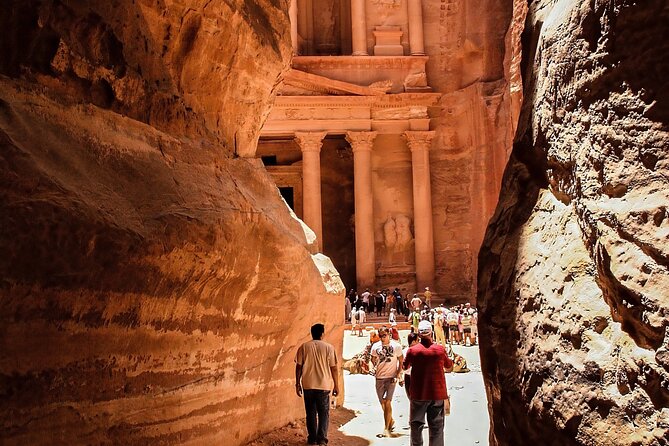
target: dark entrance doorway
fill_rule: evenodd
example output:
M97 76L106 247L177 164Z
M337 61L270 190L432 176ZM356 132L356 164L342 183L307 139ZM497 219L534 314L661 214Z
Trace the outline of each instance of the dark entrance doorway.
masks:
M334 136L325 138L321 152L321 187L323 226L323 253L331 259L347 289L356 288L356 268L354 224L354 212L353 155L349 145L342 136Z
M280 193L290 208L294 211L295 211L294 195L294 191L293 187L279 187L279 189Z

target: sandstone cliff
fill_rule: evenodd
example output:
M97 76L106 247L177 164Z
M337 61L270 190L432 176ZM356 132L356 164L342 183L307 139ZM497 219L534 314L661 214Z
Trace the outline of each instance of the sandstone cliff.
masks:
M293 358L297 345L309 338L309 326L317 320L326 323L326 339L340 345L342 283L326 257L311 254L314 235L293 217L259 162L233 156L253 152L258 132L278 79L288 63L287 4L261 0L230 2L69 1L37 2L10 1L0 4L0 73L0 426L0 444L237 444L303 414L302 402L294 394Z
M501 197L479 257L479 296L483 364L492 415L492 445L656 445L669 443L669 373L667 323L669 305L669 97L668 92L669 42L666 38L669 9L665 0L634 2L614 0L590 1L531 1L523 40L524 104L511 160L505 171Z

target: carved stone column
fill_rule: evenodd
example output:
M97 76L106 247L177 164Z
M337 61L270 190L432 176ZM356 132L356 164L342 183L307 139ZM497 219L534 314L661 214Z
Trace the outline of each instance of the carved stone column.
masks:
M347 132L346 139L351 145L354 156L354 185L355 219L356 267L357 284L358 290L374 286L376 277L374 234L374 226L371 158L373 145L377 132Z
M424 36L422 10L422 0L408 0L408 9L409 31L410 55L425 55L424 48Z
M297 55L299 51L298 32L298 9L297 0L290 0L289 13L291 36L293 55Z
M435 265L431 192L429 152L435 133L434 131L408 131L404 134L412 155L413 194L414 208L415 253L417 286L420 291L426 286L433 287L435 274Z
M322 220L321 197L321 184L320 151L322 146L322 142L327 132L296 132L295 135L296 140L302 152L303 200L303 221L315 232L317 239L316 243L319 251L322 251Z
M365 0L351 0L351 16L352 38L352 56L368 56L367 47L367 38L366 15Z

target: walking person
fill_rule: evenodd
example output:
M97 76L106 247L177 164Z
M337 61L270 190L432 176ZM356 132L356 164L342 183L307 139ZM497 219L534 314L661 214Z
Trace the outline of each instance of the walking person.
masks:
M411 446L423 446L422 433L426 417L429 430L429 446L444 446L444 429L445 401L448 397L444 372L450 372L453 367L453 362L448 356L443 346L433 342L431 324L427 321L421 321L418 328L419 343L408 349L403 367L406 369L411 367L411 382L409 390L410 398L410 416Z
M334 346L322 340L325 329L323 324L316 324L311 327L312 340L304 343L299 347L295 359L296 394L300 397L304 396L307 431L307 443L311 445L327 445L328 441L327 435L329 422L330 392L335 397L339 394L337 368L337 361Z
M389 330L385 327L381 327L379 330L380 341L373 345L371 353L372 361L376 367L376 392L384 414L384 432L380 436L390 437L394 427L394 421L392 417L392 399L397 381L403 384L402 377L402 370L403 358L402 349L400 344L390 339L390 335Z
M358 325L358 336L363 336L363 333L364 325L366 322L366 315L365 311L364 306L361 306L358 310L358 314L357 312L358 318L357 317Z
M358 310L355 306L351 311L350 315L351 325L351 333L352 335L356 334L356 333L358 329L358 322L359 324L358 317Z

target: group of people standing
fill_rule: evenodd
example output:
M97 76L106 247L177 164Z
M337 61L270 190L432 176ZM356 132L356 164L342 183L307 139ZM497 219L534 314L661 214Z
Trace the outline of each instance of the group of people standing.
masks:
M389 315L393 309L396 315L401 315L408 317L411 312L415 299L425 303L430 307L432 293L426 286L421 298L418 294L402 293L399 288L395 288L392 292L388 289L377 290L374 294L367 288L362 293L358 294L355 289L351 289L346 297L345 306L345 313L347 316L347 320L351 320L351 314L352 310L359 312L361 308L367 314L371 314L376 313L376 316Z
M352 333L363 337L363 330L367 315L376 311L379 316L387 312L389 324L394 327L401 318L411 323L412 331L417 332L419 321L428 320L434 328L435 341L443 346L447 343L473 346L478 344L478 332L477 328L478 316L477 310L468 303L447 307L440 305L433 307L432 302L432 294L428 286L421 296L414 294L409 300L409 295L403 295L397 287L392 293L385 289L373 294L367 289L359 296L354 289L350 290L345 301L345 313L352 326Z
M427 418L430 446L444 445L444 418L450 406L444 373L452 372L454 363L449 357L443 345L435 342L432 325L427 319L419 322L416 332L411 332L408 337L408 347L404 350L394 337L392 330L384 326L378 330L378 337L372 337L370 345L366 349L375 368L375 389L384 414L384 430L380 437L393 437L395 425L391 401L397 384L404 386L410 402L410 414L411 446L422 446L422 432ZM330 388L335 397L338 393L338 382L336 372L336 359L333 346L322 341L323 325L318 323L312 327L312 340L299 347L296 357L296 389L298 397L303 395L307 418L308 444L327 445L328 416Z
M436 342L442 345L451 344L457 344L465 346L473 346L478 344L478 332L477 328L478 318L478 313L476 309L471 307L471 303L466 303L448 308L440 305L432 309L426 305L421 308L419 307L414 309L409 317L412 327L412 331L417 331L420 321L426 320L433 324Z

